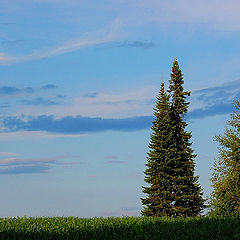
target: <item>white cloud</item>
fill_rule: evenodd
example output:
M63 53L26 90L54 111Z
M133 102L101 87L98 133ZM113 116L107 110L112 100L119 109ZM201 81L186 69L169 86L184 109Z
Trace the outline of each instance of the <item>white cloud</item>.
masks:
M116 40L119 39L119 35L120 23L118 19L115 19L112 23L108 25L108 26L98 30L98 31L86 33L85 36L79 39L68 41L61 45L51 49L43 51L33 52L32 54L21 56L10 56L4 53L0 53L0 65L7 65L12 63L28 61L34 60L51 57L57 55L64 54L62 53L72 52L80 49L83 48L100 44L108 43Z
M113 118L125 118L141 116L153 116L153 109L159 89L159 86L153 85L148 85L140 88L124 89L120 91L103 92L83 94L82 96L77 96L69 103L64 105L44 106L22 106L15 111L17 112L12 112L11 116L16 116L22 118L25 116L30 116L37 117L41 115L47 115L45 116L53 115L55 120L57 119L68 116L72 118L77 116L88 117ZM226 111L228 111L234 97L239 95L239 80L236 81L223 84L221 84L206 88L192 91L191 97L189 99L190 102L189 113L197 109L203 110L211 106L219 108L219 104L225 104ZM10 133L4 132L4 127L0 136L0 140L3 140L15 138L20 139L24 138L53 137L60 137L63 135L57 134L51 134L39 131L19 132ZM210 109L208 115L215 109ZM164 86L167 90L168 83ZM66 134L66 136L73 136L70 134ZM76 136L83 136L81 134Z
M29 115L33 116L46 115L54 115L57 119L66 116L76 116L80 115L84 117L118 118L126 118L140 116L151 116L153 113L153 109L159 89L159 86L153 85L147 85L147 86L118 91L102 92L95 93L91 95L91 93L76 97L68 104L63 105L45 106L46 107L38 106L37 108L34 106L23 106L16 112L12 112L12 116L20 116L23 114L27 116ZM201 93L202 90L195 89L192 93L189 99L190 103L189 112L201 108L203 109L209 105L210 99L214 105L215 104L223 102L229 102L239 91L238 84L239 86L239 80L229 83L216 85L210 88L206 88L207 93ZM214 103L211 99L216 93L216 91L222 91L218 98L216 96ZM166 90L169 84L165 84ZM49 136L44 133L39 134ZM5 136L1 137L2 133L0 135L0 139ZM59 135L52 135L56 137Z
M0 51L0 65L6 65L12 62L16 61L16 58L8 55L5 53L1 53Z
M16 156L19 154L7 152L0 152L0 156Z
M0 160L0 165L22 165L37 164L41 164L54 163L58 160L63 159L63 157L46 158L34 158L24 159L18 158L12 157L14 158L8 158Z
M0 55L0 65L4 65L19 62L35 60L49 57L69 52L78 50L82 48L99 44L137 37L139 30L142 37L142 31L149 29L156 31L154 24L168 25L169 24L187 24L193 26L197 26L201 25L210 29L240 31L240 2L237 0L214 0L210 1L206 0L199 1L187 0L172 0L168 1L150 0L133 1L127 0L119 1L105 0L99 5L95 6L97 20L103 16L108 16L108 25L100 30L90 33L79 39L71 40L67 41L63 44L47 50L43 50L35 51L28 55L16 56L1 52ZM44 0L46 1L34 0L43 3L50 3L54 6L59 7L59 4L64 4L63 9L67 6L66 15L64 10L61 11L63 22L69 18L65 17L74 10L74 14L77 21L83 21L78 19L79 12L75 10L86 11L91 10L92 6L86 1L69 1L61 0L60 2L55 0ZM86 26L93 21L91 13L86 19ZM32 1L24 1L23 6L27 6ZM107 22L103 22L99 25L96 19L95 25L103 26ZM57 39L60 41L64 38L56 33ZM74 20L69 26L77 24ZM53 22L60 20L53 17ZM160 30L168 31L167 27ZM7 0L3 5L8 6ZM18 5L22 5L15 1L13 1ZM37 11L34 7L32 11ZM142 26L147 26L147 28L142 28ZM53 34L56 30L52 29ZM159 31L159 26L156 27ZM75 29L76 33L79 30ZM138 28L140 25L140 31Z
M2 159L0 161L0 174L26 174L41 173L45 173L49 171L55 164L62 165L68 165L77 164L69 162L68 164L59 161L66 158L66 156L60 156L56 157L52 157L32 158L19 158L15 157Z
M79 137L87 135L88 134L66 134L54 133L50 133L42 131L21 131L17 132L0 132L0 141L4 141L19 140L32 140L37 139L48 138L53 139L51 138L68 137ZM17 156L18 154L11 153L7 154L7 153L4 155L4 151L2 154L0 152L0 156L13 156Z
M121 92L102 92L98 93L95 97L91 97L81 96L75 97L69 105L60 105L52 107L38 107L38 108L29 106L22 108L16 112L12 115L21 115L21 114L37 116L40 115L50 115L52 114L59 117L66 116L76 116L78 115L91 117L114 118L121 118L148 115L152 115L153 100L158 92L160 87L152 86L146 86L139 88L135 88Z

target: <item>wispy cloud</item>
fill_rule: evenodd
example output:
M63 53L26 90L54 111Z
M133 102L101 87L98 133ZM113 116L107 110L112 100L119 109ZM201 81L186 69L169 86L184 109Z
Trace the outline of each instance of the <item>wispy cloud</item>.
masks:
M16 156L19 154L8 152L0 152L0 156Z
M16 61L17 58L15 57L10 56L5 53L1 52L0 53L0 65L7 65L11 63Z
M64 99L68 97L66 95L59 94L55 97L57 98L62 99Z
M24 159L19 158L15 157L10 157L12 158L7 158L0 160L0 164L1 166L8 165L6 166L15 165L25 165L40 164L53 163L62 158L46 158Z
M157 46L154 42L146 41L127 41L123 42L115 45L118 47L125 47L140 48L146 49L155 48Z
M111 160L107 161L104 163L109 164L126 164L127 162L126 161L116 160Z
M37 105L50 106L59 104L59 102L54 101L50 99L42 98L44 97L40 97L35 99L29 100L24 100L20 101L24 104L29 105L39 106Z
M27 87L22 90L24 93L34 93L35 92L33 88L31 87Z
M4 175L21 174L26 174L41 173L45 173L51 168L48 166L14 166L12 167L1 167L0 170L0 175Z
M104 162L107 164L111 164L109 165L113 164L117 164L115 165L120 164L125 164L128 162L124 160L119 160L120 157L115 155L107 155L109 156L105 156L105 159L108 160ZM129 160L133 158L129 156L125 156L124 159L125 159Z
M24 108L19 108L19 105L24 105L25 109L28 105L28 107L33 106L42 106L44 107L49 106L49 107L57 105L63 103L62 99L66 98L66 96L62 95L50 95L46 96L45 92L41 91L42 90L46 91L51 92L51 90L57 88L57 86L52 84L48 84L41 87L35 88L31 87L27 87L5 86L0 86L0 98L7 98L9 102L2 102L0 106L1 109L5 109L4 115L8 112L8 111L12 113L16 110L21 110ZM17 108L15 107L18 106ZM10 109L12 110L7 110Z
M188 114L189 118L203 118L205 117L219 115L228 114L232 113L234 108L233 104L233 100L235 99L239 99L240 97L240 80L236 80L236 81L229 82L222 85L219 85L215 87L212 87L193 91L191 99L193 103L190 110Z
M220 30L229 30L240 31L240 18L239 14L240 6L238 0L231 0L227 1L223 0L215 1L201 0L203 1L179 0L165 1L151 0L133 1L129 0L119 1L112 1L104 0L94 6L89 2L77 1L48 1L39 1L40 11L42 11L46 19L51 19L52 24L48 26L50 30L42 33L46 36L44 44L42 42L41 49L37 49L34 43L36 39L35 35L41 34L34 29L29 27L30 32L26 32L24 39L29 37L31 42L30 46L25 53L19 54L13 54L9 52L1 50L0 55L0 65L3 65L46 58L69 52L76 51L82 48L96 45L122 41L136 36L137 29L150 29L151 32L158 30L163 31L167 31L168 27L160 27L165 24L173 24L177 26L186 24L197 27L200 25L208 28ZM10 3L1 3L1 9L7 13L17 13L17 19L20 19L20 32L24 32L25 29L21 28L25 26L23 20L26 21L24 14L25 11L33 11L30 17L26 18L40 23L39 20L34 18L34 11L39 11L35 4L28 1L21 3L15 0ZM93 9L98 13L96 17L100 20L100 16L107 16L108 22L101 20L99 24L95 23L100 30L91 32L87 32L88 26L92 26L92 14L84 14L84 18L78 17L84 8L85 13L90 13ZM126 41L118 45L124 47L131 47L148 49L157 46L151 41L143 41L138 39L135 41ZM78 38L74 38L75 35L71 33L72 29L78 33L77 25L75 21L69 21L69 17L81 22L86 21L84 32L79 33L82 37ZM65 29L64 35L56 31L56 24L62 24L68 22L70 31ZM17 45L22 37L16 34L15 39L11 39L4 41ZM48 11L44 10L49 8L48 3L51 3L51 8L59 13L55 16L49 15ZM56 37L54 44L51 41L49 31ZM6 31L5 35L13 36ZM104 25L108 27L100 28ZM69 40L65 37L69 35ZM60 5L62 6L59 12ZM152 27L148 28L149 24Z
M113 93L101 92L89 93L82 96L73 98L72 101L65 105L60 104L55 106L54 109L43 108L41 109L24 109L24 112L19 112L17 115L23 114L28 115L32 115L41 113L43 115L48 115L52 114L59 117L70 116L76 116L78 115L92 117L100 117L104 119L113 119L127 118L141 116L151 116L153 113L153 109L158 91L158 86L146 86L142 88L136 88L125 91ZM188 112L189 117L194 118L200 117L201 113L205 118L207 115L212 116L220 114L227 114L232 112L232 105L234 98L240 98L240 80L234 81L208 88L196 90L193 91L189 100L191 104Z
M53 84L48 84L43 86L40 88L45 90L57 88L57 86Z
M91 92L93 93L88 93L84 95L84 97L91 98L95 98L100 94L97 92Z
M0 159L0 174L23 174L40 173L44 173L48 171L52 168L52 164L57 164L59 160L63 159L64 157L43 158L32 158L26 159L15 157L8 157L10 158Z
M17 94L17 93L21 92L19 91L21 90L15 87L7 86L3 86L1 87L0 88L0 95L4 96Z
M30 87L22 88L18 88L14 86L0 86L0 96L6 96L15 95L21 93L27 93L29 94L34 93L34 89Z
M146 87L136 88L120 92L121 91L101 92L95 92L83 94L80 96L78 96L65 99L68 100L62 104L53 105L49 105L49 108L43 105L38 105L38 107L31 107L35 105L24 106L24 108L18 109L10 115L22 115L20 114L36 116L43 115L54 115L59 117L70 116L76 116L78 115L91 117L112 118L125 118L130 117L143 116L152 114L153 100L149 105L151 99L155 96L158 90L156 86L144 86ZM58 98L46 98L56 102L60 102L60 100L66 98L61 96Z
M0 105L0 108L5 109L9 108L10 106L8 103L4 103Z
M67 138L71 137L72 138L77 138L86 136L86 133L78 134L71 134L59 133L55 133L43 131L20 131L4 132L4 129L1 128L0 135L0 141L10 141L14 140L15 141L30 140L28 141L43 139L52 139L61 137L62 138L66 137Z
M75 51L80 49L83 48L100 44L102 44L114 41L114 40L118 39L119 24L118 20L115 20L107 26L97 31L85 34L85 36L75 40L70 40L57 47L47 50L40 51L34 52L30 54L21 56L9 56L5 53L0 53L0 65L5 65L19 62L28 61L46 58L66 53Z
M240 87L240 81L239 79L237 80L225 83L224 84L213 87L207 88L202 89L194 91L194 94L212 94L224 92L222 93L226 94L233 93L237 91L239 91ZM225 97L224 95L223 97Z
M21 88L14 86L0 86L0 96L10 96L20 94L31 94L35 93L35 92L40 89L34 89L33 87L25 87ZM41 87L39 88L43 90L51 90L57 88L57 86L53 84L48 84Z
M95 132L110 131L135 131L150 128L153 118L153 112L154 102L152 100L154 88L145 88L142 90L115 95L104 94L100 93L81 97L75 102L73 106L69 105L65 106L60 104L50 99L44 99L40 98L26 101L25 104L38 106L37 111L41 112L41 105L50 112L51 109L45 106L52 106L52 115L47 114L37 115L26 114L25 112L20 112L19 116L8 116L2 117L2 134L22 131L35 132L43 132L70 135L76 135ZM209 88L201 89L193 91L189 100L191 102L187 117L192 119L196 119L219 115L230 114L233 110L233 98L240 98L240 80ZM82 111L85 116L79 115L71 115L78 113ZM102 116L110 115L112 117L102 117ZM71 113L67 115L66 109ZM101 117L91 116L95 114ZM20 114L24 114L22 118ZM64 115L58 114L59 112Z
M234 109L233 102L229 103L225 103L217 104L210 106L204 108L196 109L188 113L188 117L191 119L196 119L208 117L219 115L223 115L232 113Z

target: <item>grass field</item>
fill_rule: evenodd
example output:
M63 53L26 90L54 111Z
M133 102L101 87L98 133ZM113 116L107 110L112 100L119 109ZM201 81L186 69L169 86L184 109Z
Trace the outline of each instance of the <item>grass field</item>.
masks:
M30 239L39 240L49 239L56 240L60 239L67 240L65 239L100 240L184 240L231 240L240 239L240 217L228 218L212 218L208 217L186 218L161 218L139 217L107 218L80 218L70 217L66 218L62 217L54 217L52 218L14 218L0 219L0 239L2 240L9 239L7 240L21 239L26 240Z

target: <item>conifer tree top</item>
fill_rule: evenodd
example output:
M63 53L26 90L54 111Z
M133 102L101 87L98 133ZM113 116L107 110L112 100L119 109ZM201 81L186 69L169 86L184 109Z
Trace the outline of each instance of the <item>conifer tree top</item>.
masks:
M188 91L184 91L183 84L184 84L183 75L180 68L176 57L173 62L172 68L171 79L169 80L169 84L170 83L168 92L170 93L173 99L173 104L178 114L182 114L187 112L187 107L188 109L189 102L186 102L186 96L190 96L190 92Z
M147 196L141 199L144 206L142 214L146 216L196 216L201 212L204 207L204 200L202 197L202 189L198 182L198 176L194 176L194 158L196 157L190 143L191 134L185 130L187 123L185 122L184 115L187 111L187 108L189 104L186 100L186 96L190 93L183 90L183 76L178 64L176 57L173 63L170 83L168 91L166 93L162 82L154 110L155 118L152 127L152 133L150 137L149 150L147 154L147 161L145 173L145 182L149 185L143 187L143 191Z

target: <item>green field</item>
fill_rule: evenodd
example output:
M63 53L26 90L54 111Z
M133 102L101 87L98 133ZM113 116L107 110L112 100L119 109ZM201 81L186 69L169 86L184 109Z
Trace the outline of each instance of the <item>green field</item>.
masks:
M6 218L0 220L0 240L10 239L8 240L21 239L25 240L32 239L38 240L50 239L55 240L62 239L105 240L162 240L160 239L169 240L196 240L200 239L205 240L228 240L240 239L240 217L228 218L212 218L208 217L186 218L162 218L140 217L106 218L80 218L70 217L66 218L62 217L56 217L52 218Z

